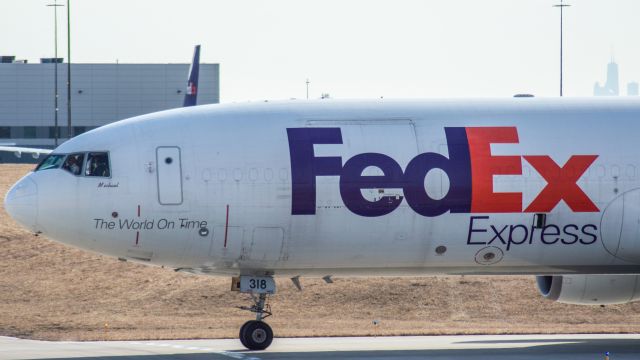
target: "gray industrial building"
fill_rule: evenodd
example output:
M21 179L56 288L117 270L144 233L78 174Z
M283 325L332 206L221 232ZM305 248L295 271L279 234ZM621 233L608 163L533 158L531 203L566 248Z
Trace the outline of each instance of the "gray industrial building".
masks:
M119 120L143 114L182 106L190 64L71 64L71 85L72 123L74 136L97 127ZM18 62L8 62L5 56L0 64L0 144L46 148L54 147L55 130L54 125L54 66L53 59L42 59L41 63L33 64ZM219 103L219 64L200 64L198 95L198 104ZM58 117L60 144L67 136L67 63L58 63ZM0 154L0 162L13 162L17 160L14 154Z

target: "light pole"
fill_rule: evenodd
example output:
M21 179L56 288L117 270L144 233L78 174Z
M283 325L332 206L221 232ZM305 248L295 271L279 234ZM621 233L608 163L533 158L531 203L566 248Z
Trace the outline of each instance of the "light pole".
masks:
M553 7L558 7L560 10L560 95L562 98L563 94L563 9L566 7L572 6L567 4L563 4L563 0L560 0L560 4L553 5L555 6Z
M67 39L68 43L67 54L68 61L67 66L67 121L68 132L67 133L68 139L72 139L73 135L71 123L71 47L70 24L70 0L67 0Z
M58 91L58 55L57 18L57 8L65 5L57 4L57 0L54 0L54 4L48 4L47 7L53 7L54 11L54 110L54 143L57 148L59 136L58 121L58 110L59 112L58 101L59 96Z
M309 86L310 82L308 78L306 80L306 98L308 101L309 97Z

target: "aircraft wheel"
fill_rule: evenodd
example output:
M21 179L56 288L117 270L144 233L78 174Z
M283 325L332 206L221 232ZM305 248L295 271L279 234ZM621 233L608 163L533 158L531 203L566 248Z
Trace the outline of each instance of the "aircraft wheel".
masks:
M245 347L251 350L263 350L270 346L273 339L273 333L271 327L267 324L261 321L252 320L247 322L241 327L240 334L240 341Z
M247 343L245 342L245 338L243 334L244 331L246 327L252 321L246 321L241 327L239 333L239 338L243 346L247 348L249 347Z

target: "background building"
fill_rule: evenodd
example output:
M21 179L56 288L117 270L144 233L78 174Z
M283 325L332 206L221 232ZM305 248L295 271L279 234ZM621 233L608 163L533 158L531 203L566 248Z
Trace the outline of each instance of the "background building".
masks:
M77 135L94 128L119 120L143 114L182 106L190 64L71 64L71 94L73 135ZM0 143L45 148L54 148L54 65L55 59L45 59L39 64L18 63L13 61L13 57L0 57L5 63L0 62ZM219 103L219 64L201 64L198 93L198 104ZM58 119L60 139L59 143L63 142L67 136L67 64L58 63ZM18 159L12 154L0 153L0 162L25 162L31 159Z
M627 95L630 96L638 96L639 94L639 86L638 82L629 82L627 86Z
M612 60L607 66L607 76L605 84L602 86L597 82L595 83L594 88L594 96L619 96L619 80L618 65Z

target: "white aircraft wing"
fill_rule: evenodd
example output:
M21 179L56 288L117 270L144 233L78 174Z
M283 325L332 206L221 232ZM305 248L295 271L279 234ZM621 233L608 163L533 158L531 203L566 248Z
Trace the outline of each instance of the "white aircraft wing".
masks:
M47 149L29 148L25 147L5 146L0 146L0 151L9 152L13 152L19 159L23 153L31 154L33 158L37 159L42 154L46 155L52 152L52 149Z

